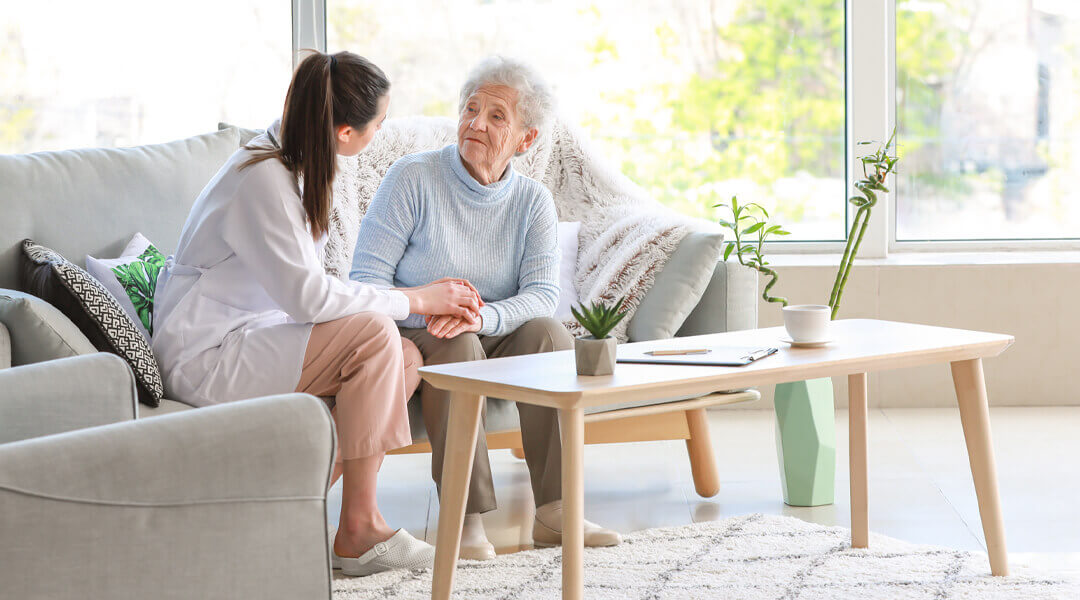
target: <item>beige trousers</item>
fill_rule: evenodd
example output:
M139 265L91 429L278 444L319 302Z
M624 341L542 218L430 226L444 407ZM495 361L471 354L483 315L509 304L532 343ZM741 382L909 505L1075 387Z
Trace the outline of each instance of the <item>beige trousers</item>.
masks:
M431 365L571 349L573 345L572 337L558 320L550 318L539 318L530 321L506 336L479 336L474 333L463 334L451 339L436 338L424 329L401 329L401 337L414 341L427 365ZM517 407L526 462L529 468L535 503L539 506L561 498L561 444L557 409L518 403ZM449 411L449 393L424 382L421 386L421 400L425 425L432 448L432 475L441 495L441 481ZM466 513L480 513L496 509L496 503L482 417L480 434L477 440Z
M314 325L307 345L300 381L295 391L330 398L329 403L338 434L338 461L368 457L412 444L406 403L419 384L418 368L423 364L419 352L412 342L401 339L394 321L385 315L365 311L337 320Z

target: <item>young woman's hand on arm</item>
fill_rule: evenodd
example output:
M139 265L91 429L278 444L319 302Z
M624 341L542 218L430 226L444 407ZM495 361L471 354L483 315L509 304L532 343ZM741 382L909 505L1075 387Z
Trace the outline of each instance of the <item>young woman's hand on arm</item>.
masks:
M409 300L411 313L429 316L450 316L474 321L479 319L479 310L484 304L478 292L467 280L456 278L444 278L422 286L410 288L395 288L405 294Z

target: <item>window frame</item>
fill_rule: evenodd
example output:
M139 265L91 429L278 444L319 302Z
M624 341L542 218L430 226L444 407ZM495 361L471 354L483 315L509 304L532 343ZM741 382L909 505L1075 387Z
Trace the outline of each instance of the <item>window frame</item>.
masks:
M861 171L857 162L856 140L885 140L894 129L896 122L896 0L845 0L846 126L846 191L852 192L854 179ZM892 254L923 252L974 252L1080 250L1080 238L1048 239L925 241L898 241L896 227L897 202L895 191L880 195L860 248L860 258L885 258ZM294 67L300 61L303 48L313 48L325 52L327 48L327 0L292 0L292 34ZM776 254L839 254L846 246L846 236L844 241L766 242L767 251ZM838 200L845 202L846 230L854 214L844 197ZM895 190L895 175L890 175L887 186Z
M291 0L292 26L292 53L294 70L303 58L302 54L305 49L315 49L325 53L327 49L327 35L326 31L327 23L326 0Z

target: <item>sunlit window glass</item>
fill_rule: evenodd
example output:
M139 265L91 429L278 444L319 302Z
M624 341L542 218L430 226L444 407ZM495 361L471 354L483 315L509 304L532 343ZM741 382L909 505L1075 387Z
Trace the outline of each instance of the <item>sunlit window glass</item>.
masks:
M18 0L0 0L0 152L25 152L93 146L121 146L168 141L214 130L220 120L252 127L263 127L280 114L291 71L291 10L288 2L190 0L179 4L128 0L26 2Z
M1080 237L1080 198L1073 183L1080 164L1080 3L1073 0L897 0L897 119L899 127L901 159L896 207L897 240L1024 239Z
M328 49L347 49L369 57L386 71L393 83L391 115L456 115L457 92L469 68L484 56L500 52L532 62L555 85L565 118L586 130L599 152L661 202L689 215L716 219L712 205L737 194L742 202L760 202L800 240L835 240L844 238L845 199L844 10L843 0L734 0L722 1L566 0L528 1L488 0L449 2L434 0L328 0Z

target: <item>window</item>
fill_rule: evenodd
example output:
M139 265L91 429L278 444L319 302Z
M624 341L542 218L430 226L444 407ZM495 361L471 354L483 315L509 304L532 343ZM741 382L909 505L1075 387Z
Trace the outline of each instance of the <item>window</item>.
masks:
M898 0L896 6L896 108L901 156L896 205L896 240L959 240L1080 238L1080 198L1074 182L1080 161L1080 3L1069 0Z
M457 92L470 67L485 56L501 52L533 63L555 86L563 112L571 122L581 125L604 155L656 199L686 214L713 219L720 216L711 205L737 194L742 202L759 202L793 233L791 240L842 240L845 236L845 21L843 0L762 0L657 2L642 0L574 0L520 1L493 0L447 3L437 0L327 0L327 43L329 51L350 50L368 57L385 70L393 83L391 114L456 116Z
M290 3L247 0L164 3L129 0L35 2L0 0L0 82L0 152L16 153L90 146L119 146L168 141L214 130L219 120L252 127L263 127L280 114L291 71Z

